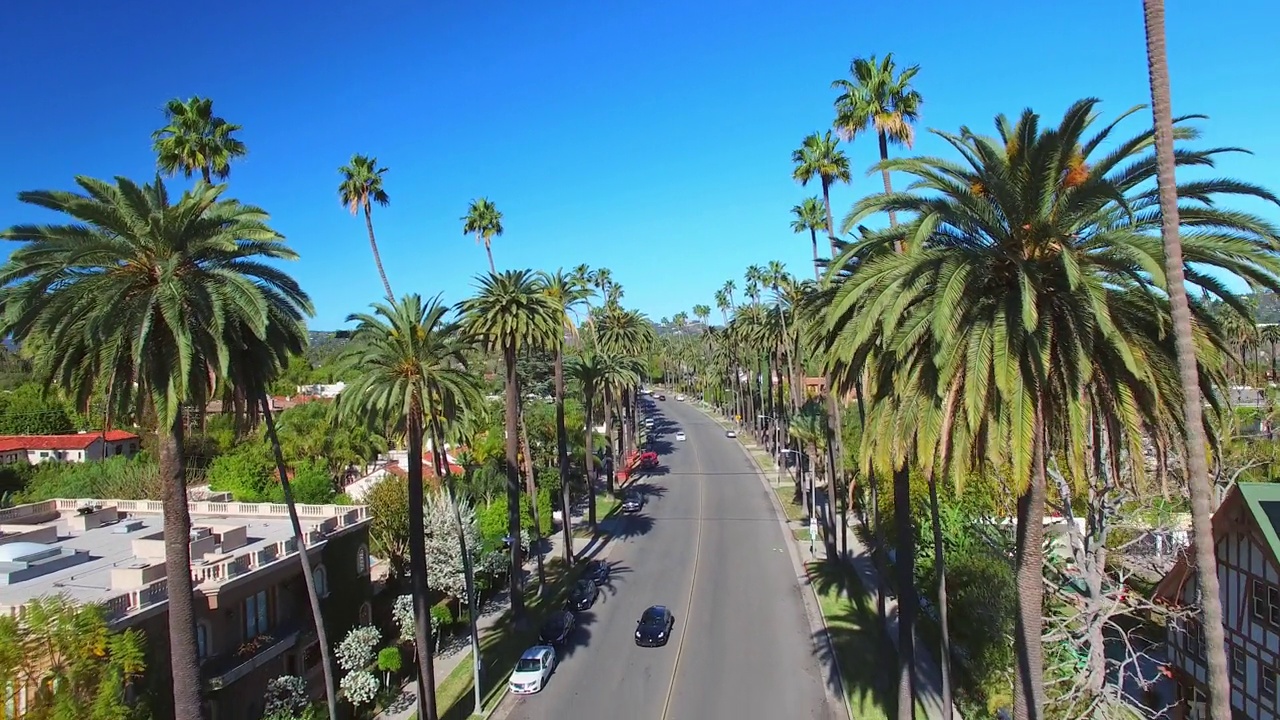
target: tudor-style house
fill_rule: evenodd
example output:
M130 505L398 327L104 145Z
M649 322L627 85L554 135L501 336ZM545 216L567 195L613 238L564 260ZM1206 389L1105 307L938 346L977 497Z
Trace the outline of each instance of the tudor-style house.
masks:
M1226 637L1226 648L1231 684L1231 703L1235 717L1262 720L1280 719L1280 488L1280 484L1242 482L1231 489L1212 518ZM1179 689L1179 706L1173 717L1194 720L1208 719L1204 630L1193 611L1199 604L1193 553L1186 551L1156 588L1156 599L1172 607L1167 624L1166 650L1170 667Z

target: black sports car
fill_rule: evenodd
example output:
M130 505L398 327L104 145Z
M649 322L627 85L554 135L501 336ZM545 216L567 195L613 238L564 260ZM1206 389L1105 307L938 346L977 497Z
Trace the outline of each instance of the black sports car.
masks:
M544 623L540 631L540 640L543 645L561 646L569 637L575 627L575 618L572 612L564 610L552 614Z
M608 563L600 560L593 560L588 563L582 577L590 580L597 585L605 584L608 580L611 568Z
M579 611L587 610L594 604L600 591L596 584L592 581L588 579L584 579L578 581L570 593L568 601L569 606L572 610Z
M666 645L671 636L675 618L665 606L655 605L647 609L643 614L638 623L635 635L635 642L637 646L653 647Z
M632 513L639 512L643 506L643 496L635 492L627 494L621 506L622 511L626 513Z

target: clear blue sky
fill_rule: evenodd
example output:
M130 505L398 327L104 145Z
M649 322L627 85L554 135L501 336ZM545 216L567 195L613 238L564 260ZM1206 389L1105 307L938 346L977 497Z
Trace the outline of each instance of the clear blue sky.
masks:
M222 2L215 13L200 3L91 3L52 0L14 4L6 10L4 108L0 115L0 225L49 219L13 199L19 189L70 188L75 174L145 178L155 170L148 134L162 123L161 106L170 97L212 96L218 114L241 125L251 154L232 170L231 194L264 207L303 257L289 268L316 300L315 329L331 329L381 295L362 222L338 206L336 169L355 151L379 157L393 204L374 215L384 262L396 293L442 294L450 303L465 297L487 260L459 223L470 198L488 195L505 214L506 235L495 242L495 260L501 268L609 267L626 291L625 302L656 319L710 300L714 290L749 264L781 259L798 275L810 273L808 239L789 232L789 208L808 194L791 180L789 153L807 133L830 126L833 79L844 75L853 56L894 52L902 64L919 63L924 127L990 129L992 116L1032 107L1054 120L1075 98L1098 96L1107 115L1148 100L1140 0L873 3L758 0L694 0L429 3ZM1280 189L1277 176L1280 57L1273 52L1280 9L1274 2L1167 0L1175 113L1207 112L1205 143L1243 145L1257 154L1223 163L1221 172ZM880 181L860 175L832 196L837 216ZM846 148L859 171L875 161L875 142L863 139ZM922 132L918 151L942 150Z

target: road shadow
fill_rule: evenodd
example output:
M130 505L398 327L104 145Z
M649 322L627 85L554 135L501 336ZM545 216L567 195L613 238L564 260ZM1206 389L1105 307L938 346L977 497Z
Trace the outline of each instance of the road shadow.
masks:
M654 519L643 512L634 514L626 514L618 513L600 520L598 529L578 553L576 557L580 560L593 559L612 540L618 539L625 540L645 535L654 528Z
M664 497L668 490L665 487L645 482L642 480L637 480L625 488L624 492L635 492L641 495L647 504L648 500ZM665 471L661 474L665 475L670 471Z
M896 687L895 682L897 654L878 619L875 600L865 590L850 567L831 562L815 562L807 565L807 582L818 592L827 624L826 637L821 630L814 639L828 686L838 695L843 692L847 695L855 717L896 717Z

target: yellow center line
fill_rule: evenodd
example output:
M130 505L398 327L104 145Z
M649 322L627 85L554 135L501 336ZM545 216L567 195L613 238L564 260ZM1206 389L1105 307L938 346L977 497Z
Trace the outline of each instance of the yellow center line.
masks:
M703 511L705 487L705 481L698 444L694 442L692 446L698 478L698 499L697 526L694 563L687 604L681 629L671 679L662 711L661 720L667 720L674 692L674 688L676 680L689 618L692 617L692 610L698 570L703 522Z

